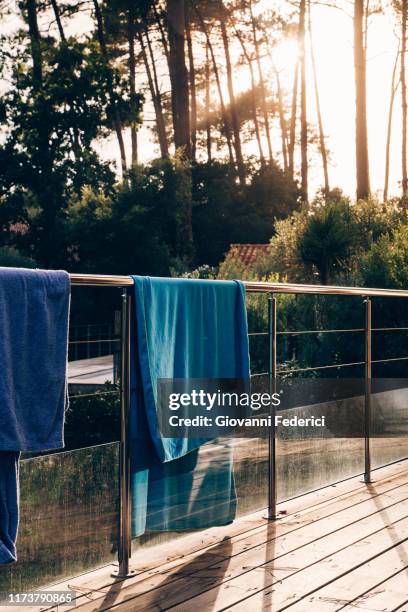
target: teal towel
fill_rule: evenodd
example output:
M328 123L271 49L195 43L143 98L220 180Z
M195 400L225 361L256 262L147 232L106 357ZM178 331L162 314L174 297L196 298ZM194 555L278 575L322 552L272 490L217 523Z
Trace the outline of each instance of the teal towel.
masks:
M133 535L139 535L147 529L157 531L165 530L202 528L231 522L235 516L236 500L232 466L232 452L228 445L206 444L204 439L162 438L159 432L157 414L157 380L161 378L230 378L249 379L249 349L244 285L237 281L213 281L141 277L135 276L135 322L132 328L132 350L131 363L132 381L130 429L131 433L132 465Z

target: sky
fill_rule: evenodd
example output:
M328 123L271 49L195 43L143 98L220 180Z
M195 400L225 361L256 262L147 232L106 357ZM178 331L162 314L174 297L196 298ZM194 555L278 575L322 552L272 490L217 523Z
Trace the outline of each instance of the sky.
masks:
M354 142L355 100L353 58L353 27L351 14L352 4L346 0L337 0L338 9L317 5L312 10L314 42L324 127L327 137L327 146L330 152L329 178L331 186L339 186L351 197L355 192L355 146ZM392 15L389 11L384 14L373 16L370 22L367 62L368 128L371 186L373 193L382 193L384 181L385 148L392 69L399 44L394 33L395 23ZM398 195L401 170L401 104L399 91L395 101L393 122L390 177L390 195ZM294 41L285 43L275 50L275 60L281 75L282 83L290 90L293 77L293 67L296 54L296 45ZM141 161L147 161L157 154L157 146L152 143L148 120L153 117L152 107L146 105L144 115L146 122L139 133L139 148ZM319 159L315 155L311 161L310 176L311 192L316 191L323 182ZM316 125L316 113L311 66L307 70L309 120ZM117 144L113 137L96 146L104 158L118 160ZM90 24L89 19L84 16L71 27L72 33L88 31ZM235 83L236 92L245 89L249 84L248 74L240 74ZM12 17L0 23L0 32L8 31L17 25L17 19ZM130 136L125 134L126 146L130 151ZM247 145L247 153L255 152L254 145ZM270 67L265 57L265 73L269 74ZM270 0L261 0L264 7L270 6ZM162 86L166 88L165 77L162 76ZM274 148L279 148L278 137Z
M327 143L331 153L330 181L334 185L338 185L351 195L355 193L355 154L354 149L355 95L353 61L353 39L352 18L341 11L324 7L315 7L313 11L315 48L324 125L328 138ZM382 191L384 182L385 148L392 72L398 47L398 41L394 33L394 22L390 14L372 17L368 38L367 68L368 130L371 187L373 192ZM399 90L394 107L390 176L390 193L397 195L399 188L401 157L401 104ZM315 106L312 100L308 103L313 112Z

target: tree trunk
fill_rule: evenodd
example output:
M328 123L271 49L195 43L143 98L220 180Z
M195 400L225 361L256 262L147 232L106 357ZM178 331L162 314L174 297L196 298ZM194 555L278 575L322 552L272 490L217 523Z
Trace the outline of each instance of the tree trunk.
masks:
M157 3L155 0L152 5L153 10L158 28L160 36L160 40L162 44L168 67L170 66L170 57L168 43L163 25L160 14L157 9Z
M144 64L153 105L155 111L157 132L161 157L163 158L167 158L169 154L165 123L161 101L160 93L156 89L146 51L146 48L143 37L142 32L138 32L138 38L141 49L143 62Z
M145 26L145 35L147 43L147 48L148 48L154 88L157 107L160 125L160 135L159 139L162 156L167 158L168 154L168 145L165 122L162 101L157 72L155 59L151 42L148 28Z
M180 168L184 174L182 179L180 174L177 179L183 181L182 193L180 197L176 196L175 201L177 207L174 212L176 224L176 240L179 253L190 258L193 251L191 176L191 168L188 161L191 156L189 103L189 81L187 68L185 62L185 0L166 0L169 47L169 63L175 151L179 158L182 158L183 162Z
M281 134L282 148L282 153L285 173L288 171L288 152L287 131L285 115L281 84L280 79L279 72L272 58L272 62L277 84L278 99L279 115Z
M42 82L42 57L41 42L37 18L37 11L36 0L27 0L26 4L27 12L27 20L28 24L31 48L31 52L33 64L33 77L38 87Z
M61 40L65 43L66 39L64 31L62 24L58 6L57 4L57 0L51 0L51 3L53 10L57 26Z
M209 48L207 42L206 47L205 76L205 110L207 114L206 117L206 135L207 157L208 162L212 162L212 149L211 130L210 113L211 103L210 80L210 65Z
M326 199L330 191L328 169L328 160L322 116L321 110L319 89L318 84L316 60L315 56L311 14L311 1L308 0L308 25L310 42L312 66L313 72L315 96L316 108L318 121L319 137L320 150L322 159L322 163L324 179L324 192Z
M400 52L400 46L399 44L395 60L392 74L390 99L388 116L387 133L386 149L385 172L384 184L383 199L385 203L388 199L389 178L390 158L390 152L392 129L392 125L393 111L396 93L398 88L399 82L396 83L396 77L397 73L398 63Z
M81 151L79 130L77 126L74 125L70 130L70 138L75 159L79 163L81 159ZM66 38L62 23L58 5L56 0L51 0L51 4L54 14L60 38L63 43L66 43ZM82 190L82 186L78 186L75 190L79 198Z
M175 149L187 157L191 156L189 114L189 97L188 74L185 62L185 19L184 0L167 0L168 35L169 39L169 62L171 86L171 94Z
M356 177L357 187L356 191L357 199L363 199L368 197L370 192L368 147L367 124L366 99L366 51L364 43L364 19L365 15L364 0L354 0L354 56L355 76L356 98Z
M408 194L407 158L407 98L406 75L406 54L407 22L408 0L401 0L401 60L400 69L401 91L402 117L402 195L404 199Z
M265 128L268 150L269 160L271 164L273 161L273 156L272 143L269 120L266 97L266 93L265 84L261 62L259 41L257 35L255 18L253 13L252 0L249 0L249 6L252 29L256 60L258 69L260 89L261 93L261 104Z
M241 137L240 135L239 122L236 105L233 83L232 70L228 37L224 17L223 15L220 19L221 32L226 62L227 74L227 80L230 103L230 109L232 124L232 128L234 136L235 154L237 162L238 175L241 183L245 184L245 169L242 152Z
M296 62L295 70L292 93L291 115L290 130L288 152L288 158L289 172L292 179L294 179L294 155L296 135L297 111L298 86L299 68L299 62Z
M256 84L252 61L249 55L244 42L241 35L234 24L234 30L240 44L249 68L251 81L251 105L254 124L255 133L259 151L261 166L265 166L265 159L262 146L260 131L257 113L256 88Z
M108 75L108 88L110 100L110 104L114 121L114 126L119 147L121 160L122 174L122 178L126 179L127 168L125 148L123 139L122 128L122 123L119 112L115 104L113 83L111 77ZM101 11L97 0L93 0L93 4L94 8L97 26L97 35L103 57L108 67L110 66L108 50L107 49L103 27L103 21Z
M134 8L132 4L130 4L128 12L128 26L127 30L128 46L129 59L128 61L129 75L130 91L132 99L136 100L136 92L135 73L136 69L135 46L135 19ZM136 165L138 161L138 151L137 128L134 121L132 121L131 128L131 154L132 166Z
M299 11L300 9L299 20L299 47L300 63L301 85L301 98L300 102L301 106L301 188L303 200L306 202L308 201L308 134L307 111L306 71L305 33L306 4L306 0L300 0Z
M197 16L206 39L207 47L210 54L219 97L221 111L227 143L230 161L231 165L235 165L234 157L232 147L232 143L230 123L226 111L222 89L219 74L217 63L214 52L205 22L197 6L193 4L194 10Z
M58 251L56 227L57 213L59 202L59 184L55 184L53 171L52 154L50 147L50 130L47 106L44 102L43 87L43 67L42 42L38 24L36 0L26 0L25 6L31 47L31 53L33 65L33 91L36 99L42 102L37 108L38 136L38 147L34 154L41 179L36 194L41 207L41 213L38 219L33 225L34 233L38 232L35 242L38 250L36 255L44 267L52 267Z
M185 4L185 14L186 34L189 64L189 75L190 97L190 117L191 139L191 156L194 161L196 157L197 139L197 110L196 87L196 81L194 57L192 39L190 20L190 12L188 3Z

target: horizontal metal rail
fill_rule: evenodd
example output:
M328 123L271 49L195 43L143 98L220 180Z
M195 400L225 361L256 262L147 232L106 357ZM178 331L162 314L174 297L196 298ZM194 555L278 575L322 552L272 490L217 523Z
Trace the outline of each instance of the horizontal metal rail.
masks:
M399 357L383 359L372 360L372 363L386 363L390 362L403 361L408 360L408 356L403 356Z
M271 293L294 294L335 295L369 297L373 296L384 297L397 297L408 298L408 290L381 289L358 287L347 287L316 285L285 283L275 283L251 281L243 281L246 290L251 293ZM119 287L130 286L134 284L132 276L97 275L72 273L70 276L72 286L82 285L89 286L115 286Z
M278 331L276 335L300 335L317 334L334 333L338 333L365 332L364 328L352 328L348 329L330 329L314 330L282 331Z
M243 281L244 286L248 292L259 293L303 294L320 295L334 295L351 296L370 297L374 296L381 297L395 297L408 298L408 290L378 289L374 288L352 287L327 286L319 285L308 285L288 283L273 283L263 282Z
M82 340L75 340L69 341L69 345L91 344L97 344L108 343L119 342L121 338L110 338L112 339Z
M359 362L355 362L335 364L301 368L291 369L286 370L282 369L277 371L278 374L284 374L300 372L315 371L319 370L334 369L338 369L346 367L359 366L364 365L366 361L361 361Z
M90 323L86 324L76 324L71 327L75 329L82 328L86 328L95 327L99 328L104 327L109 327L110 324L108 323L103 324L97 323L91 324L93 323Z
M70 275L71 285L76 286L85 286L94 287L101 286L105 287L114 286L119 287L132 286L134 282L131 276L96 275L71 273Z
M319 366L313 366L301 368L289 369L286 370L284 369L277 370L277 374L286 374L300 372L314 371L330 369L338 369L348 367L365 365L365 361L359 361L357 362L353 362L334 364L327 364ZM393 362L404 361L408 360L408 356L404 356L400 357L372 360L372 364L388 363ZM256 377L267 376L269 372L263 372L251 374L251 377Z
M343 329L331 329L309 330L297 330L277 331L276 334L279 335L301 335L314 334L337 333L353 333L363 332L366 330L363 328L347 328ZM408 331L408 327L383 327L381 328L372 328L371 332ZM268 332L251 332L247 335L251 337L260 336L268 336Z
M100 391L102 392L97 391L90 393L80 393L69 395L69 400L83 398L96 397L105 396L107 395L118 394L120 391L119 387L118 389L110 391Z

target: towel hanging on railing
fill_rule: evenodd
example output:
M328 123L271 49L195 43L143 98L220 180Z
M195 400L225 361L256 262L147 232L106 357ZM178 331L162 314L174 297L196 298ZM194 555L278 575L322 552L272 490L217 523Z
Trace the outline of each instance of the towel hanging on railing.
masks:
M141 277L135 276L135 320L132 326L131 385L131 416L130 421L132 464L132 529L134 537L148 530L156 531L203 528L231 522L235 515L236 500L232 464L232 453L227 442L215 442L202 447L207 440L161 437L157 417L157 379L249 379L249 350L244 285L237 281L216 281Z
M63 447L63 428L67 397L67 362L70 285L69 274L63 271L51 271L10 268L0 268L0 495L0 563L9 563L16 560L15 545L18 521L18 456L21 451L40 452Z

